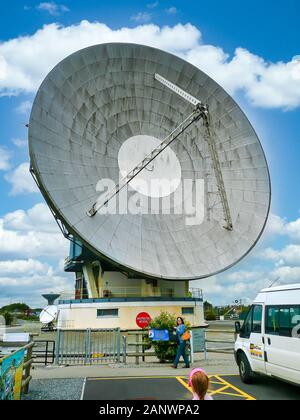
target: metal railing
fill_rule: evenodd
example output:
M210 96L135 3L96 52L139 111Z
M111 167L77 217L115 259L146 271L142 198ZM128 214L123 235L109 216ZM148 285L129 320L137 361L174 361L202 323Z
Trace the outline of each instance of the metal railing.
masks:
M121 339L120 329L99 329L95 330L89 329L86 330L58 330L57 333L56 352L55 363L58 365L87 365L111 363L120 363Z
M35 340L35 346L33 352L34 364L42 364L46 366L55 362L55 348L56 344L54 340Z
M216 329L212 329L208 328L206 331L207 352L212 353L234 354L234 349L236 334L234 330Z
M154 357L157 355L153 350L149 352L148 350L146 353L146 349L149 348L149 343L145 340L148 336L148 331L128 331L127 336L123 335L122 338L122 347L123 363L126 364L127 362L127 357L135 357L135 364L138 365L140 364L140 357L144 363L146 357ZM134 349L129 351L129 348L131 348L134 347ZM128 340L132 337L134 341Z
M199 299L203 300L203 290L199 288L190 288L189 291L191 295L192 298Z
M191 288L188 296L184 296L184 292L179 293L172 289L163 289L160 287L155 287L147 289L146 290L141 287L108 287L106 288L100 288L99 293L99 298L138 298L142 297L173 298L181 298L190 297L196 299L203 299L203 294L201 289ZM74 292L70 291L61 292L60 297L60 301L74 300Z
M148 339L149 335L149 330L145 330L141 331L127 331L127 335L122 335L122 360L124 364L127 364L127 358L135 358L135 364L139 365L141 359L144 363L147 358L151 358L154 363L157 363L158 359L157 354L154 350L153 343ZM203 352L206 360L207 357L205 341L205 333L203 336L202 343L199 344L199 339L195 331L201 329L197 328L198 329L191 329L191 338L187 344L187 354L192 363L194 359L194 353ZM173 346L178 344L170 341L169 344Z

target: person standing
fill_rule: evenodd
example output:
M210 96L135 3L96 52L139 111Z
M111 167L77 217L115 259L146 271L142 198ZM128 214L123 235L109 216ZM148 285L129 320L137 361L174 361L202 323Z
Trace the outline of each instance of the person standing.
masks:
M187 342L181 338L186 331L186 326L185 326L183 318L179 317L177 319L177 324L176 331L178 339L179 345L178 347L176 356L172 366L171 367L175 369L177 368L181 356L182 356L184 360L185 364L185 368L190 368L190 365L188 357L186 353L186 348Z

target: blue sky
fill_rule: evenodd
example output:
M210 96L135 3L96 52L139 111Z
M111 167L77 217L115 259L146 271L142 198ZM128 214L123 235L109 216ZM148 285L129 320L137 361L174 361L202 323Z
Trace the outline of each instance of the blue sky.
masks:
M300 31L299 27L300 3L296 0L260 2L256 0L242 2L235 0L202 2L190 1L118 1L102 2L98 0L50 2L27 1L0 2L0 187L1 194L0 215L0 305L21 299L36 305L41 302L41 292L53 290L72 290L73 277L62 272L62 262L68 247L48 213L42 198L27 175L28 157L26 124L37 87L50 69L61 59L77 48L110 40L120 40L126 36L132 42L142 39L144 43L166 49L191 61L216 79L234 96L255 126L266 152L271 172L273 191L272 213L267 232L255 251L240 264L220 276L200 282L208 299L218 304L231 302L236 298L252 299L259 289L279 277L283 283L300 281L300 182L299 159L300 151L299 130L300 108L300 61L293 57L300 55Z

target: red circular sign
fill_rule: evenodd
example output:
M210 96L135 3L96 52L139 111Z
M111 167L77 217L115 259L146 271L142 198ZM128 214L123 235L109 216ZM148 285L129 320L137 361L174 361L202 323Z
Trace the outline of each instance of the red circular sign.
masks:
M148 327L152 319L151 318L149 314L145 312L142 312L138 314L136 318L136 323L139 328L144 328Z

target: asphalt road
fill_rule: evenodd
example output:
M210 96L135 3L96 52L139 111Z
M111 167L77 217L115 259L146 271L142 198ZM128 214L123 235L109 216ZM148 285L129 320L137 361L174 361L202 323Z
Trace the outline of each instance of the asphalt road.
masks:
M121 378L93 378L87 379L84 386L83 397L84 400L157 400L183 400L187 401L192 399L192 395L191 391L188 387L186 377L179 377L157 377L131 378L127 377ZM238 376L232 376L213 375L211 379L210 393L214 400L300 400L300 388L292 385L268 378L257 378L254 385L247 385L243 384Z

